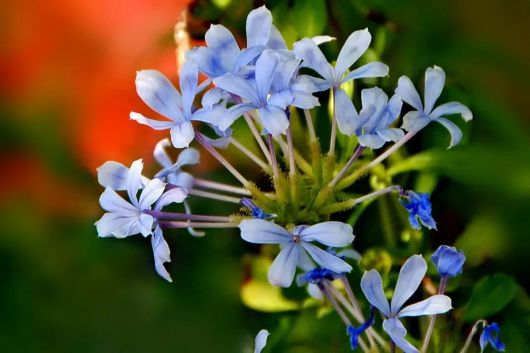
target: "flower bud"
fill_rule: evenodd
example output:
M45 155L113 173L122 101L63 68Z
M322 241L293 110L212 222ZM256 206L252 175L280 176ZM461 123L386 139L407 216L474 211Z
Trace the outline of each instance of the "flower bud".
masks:
M463 266L465 261L465 256L462 251L458 250L454 247L450 247L446 245L440 245L431 257L431 260L435 265L441 277L449 276L450 277L454 277L462 273Z

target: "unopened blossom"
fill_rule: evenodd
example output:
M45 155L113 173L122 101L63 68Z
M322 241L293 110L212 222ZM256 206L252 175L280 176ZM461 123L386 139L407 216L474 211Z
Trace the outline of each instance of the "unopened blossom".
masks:
M170 130L172 145L177 148L187 148L196 135L191 121L201 121L216 126L224 115L226 110L221 104L195 110L193 104L195 97L198 92L198 70L195 64L187 61L182 67L179 78L181 94L179 93L169 80L159 72L155 70L144 70L137 72L136 83L137 93L148 106L169 120L157 120L146 117L139 113L131 112L130 118L142 124L157 130Z
M431 260L436 267L441 277L455 277L462 273L464 262L465 264L465 256L463 251L459 250L454 247L450 247L446 245L440 245L436 250L431 256Z
M405 339L407 333L406 329L399 319L405 317L442 314L452 309L451 304L451 299L445 295L434 295L420 302L403 307L406 301L412 296L419 286L427 270L427 264L421 255L414 255L407 260L401 268L392 299L390 305L384 294L381 275L375 269L365 272L361 280L361 288L367 300L383 314L386 318L383 323L383 330L388 333L394 343L406 353L415 353L419 351Z
M320 266L337 273L350 272L352 267L343 260L310 243L315 241L328 246L341 247L348 245L353 241L354 237L351 226L344 223L331 221L308 226L296 226L291 233L284 228L269 221L258 219L247 219L238 224L241 231L241 237L248 242L262 244L279 244L282 249L271 265L268 275L269 282L274 285L284 287L290 286L293 280L297 266L305 268L312 265L307 263L312 260Z
M436 223L432 216L432 205L430 201L428 193L418 193L408 190L402 194L400 198L400 202L405 208L409 214L409 222L414 229L421 229L421 224L429 229L436 229Z
M364 322L363 324L358 327L354 327L350 325L348 325L347 329L347 333L349 337L351 349L354 350L359 347L359 336L365 331L374 323L375 319L375 311L373 307L371 305L371 311L369 319Z
M404 134L402 130L398 128L393 128L389 126L399 117L402 106L402 101L400 97L395 95L389 99L387 95L378 87L362 90L361 94L362 108L359 114L359 127L356 132L360 146L376 149L381 148L385 142L392 141L397 141L403 138Z
M346 93L341 87L342 84L354 79L373 77L380 77L387 76L389 71L388 66L380 62L372 62L362 66L348 73L349 68L365 53L369 46L371 41L371 35L367 29L363 29L352 33L345 42L338 56L336 63L334 67L329 63L315 41L309 38L305 38L295 43L293 51L298 57L302 59L302 66L310 68L317 72L323 78L313 78L313 82L319 91L326 90L332 88L334 92L334 110L339 130L344 134L352 136L359 127L359 117L351 100Z
M255 346L254 353L261 353L261 352L266 345L267 339L270 334L267 330L263 329L261 330L260 330L256 336L255 341Z
M170 157L167 153L165 149L171 145L169 139L164 139L156 144L153 154L154 159L164 168L155 174L154 178L164 179L169 183L173 185L190 189L192 188L194 181L194 177L190 174L181 170L182 167L189 165L194 165L198 163L200 156L198 151L193 148L186 148L181 151L178 156L175 163L173 163Z
M453 147L461 141L462 133L459 127L449 120L442 117L459 113L466 122L472 120L473 116L468 107L458 102L451 102L440 105L434 109L434 106L442 91L445 83L445 73L442 68L435 66L426 70L425 76L424 99L423 105L418 92L409 78L402 75L398 81L398 85L396 92L402 99L405 102L412 106L415 110L407 113L403 118L403 124L402 128L408 131L416 132L420 130L432 121L435 121L441 124L449 131L451 138L449 148Z
M484 326L483 331L480 337L479 341L482 353L489 343L496 351L501 352L505 351L505 347L504 343L500 339L500 326L495 322Z

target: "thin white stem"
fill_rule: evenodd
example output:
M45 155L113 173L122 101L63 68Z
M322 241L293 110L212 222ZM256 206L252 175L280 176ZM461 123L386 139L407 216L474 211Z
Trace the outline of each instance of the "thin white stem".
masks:
M354 152L354 153L345 165L341 170L333 179L328 185L332 189L344 176L348 171L352 165L355 160L357 160L364 150L364 147L360 146L358 146Z
M167 212L152 210L145 210L144 213L148 214L160 220L167 220L165 221L174 220L195 221L218 222L231 222L231 218L226 216L204 215L181 213Z
M192 227L199 228L237 228L239 224L231 223L227 223L205 222L200 222L178 221L159 221L159 225L163 228L188 228Z
M326 206L322 207L320 211L323 214L329 214L346 210L355 206L363 202L376 197L395 191L403 189L398 185L394 185L368 194L355 199L351 199Z
M233 146L237 148L237 149L248 157L259 166L267 173L271 173L271 169L269 165L268 165L257 156L251 151L233 137L232 137L230 141Z
M271 164L273 172L274 177L277 178L279 177L279 168L274 149L273 140L272 134L268 134L267 137L267 142L271 159Z
M473 326L469 334L465 343L465 344L460 352L461 353L466 353L471 343L474 336L475 335L479 325L482 324L483 326L487 324L487 321L483 320L478 320Z
M273 163L272 162L271 157L265 144L263 140L252 119L248 113L244 113L244 118L251 131L251 132L263 153L269 164Z
M427 351L429 344L434 328L436 320L437 315L432 315L430 318L428 329L426 333L425 338L423 342L422 347L420 352L424 353ZM447 276L443 276L441 279L439 287L438 294L442 294L444 293L448 278Z
M212 146L209 143L201 133L197 133L195 137L198 142L215 158L239 181L244 185L248 185L249 183L224 157Z
M335 151L337 128L336 111L335 106L336 106L334 98L335 98L335 91L333 88L332 92L333 96L333 109L332 124L331 128L330 145L328 153L328 157L330 157L334 155Z
M239 198L225 195L194 189L190 189L192 190L188 190L188 194L200 197L217 200L236 204L239 204L241 199Z
M304 115L308 129L309 133L310 141L316 141L316 135L312 119L310 110L308 109L304 109Z
M291 133L291 129L290 126L287 130L287 149L289 165L289 173L291 176L295 174L296 174L296 167L295 163L294 150L292 137Z
M412 132L412 131L407 133L404 137L393 145L380 155L364 167L362 168L368 170L372 168L383 161L389 156L402 146L412 138L417 132Z
M222 183L207 180L198 178L194 178L194 185L205 188L210 189L238 194L247 196L251 195L250 191L246 190L246 189Z

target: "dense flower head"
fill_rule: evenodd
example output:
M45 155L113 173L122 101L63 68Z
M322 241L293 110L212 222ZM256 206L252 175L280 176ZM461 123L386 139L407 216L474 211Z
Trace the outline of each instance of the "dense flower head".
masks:
M481 351L482 353L489 343L496 351L501 352L505 351L505 347L504 343L500 339L500 326L495 322L488 325L485 325L481 334L479 342L480 343Z
M429 229L436 229L436 223L432 216L432 205L428 193L418 193L409 190L402 193L401 195L400 202L405 208L409 214L409 222L414 229L421 229L421 225L422 225Z
M465 260L465 256L463 252L459 250L454 247L450 247L446 245L440 245L436 250L431 257L432 262L434 263L441 277L455 277L462 273L463 267Z

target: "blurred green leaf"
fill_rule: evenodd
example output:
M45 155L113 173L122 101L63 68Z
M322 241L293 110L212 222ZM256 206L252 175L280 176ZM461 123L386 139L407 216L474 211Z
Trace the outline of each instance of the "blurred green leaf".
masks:
M516 295L518 287L515 281L512 277L505 274L500 273L485 277L477 283L473 290L465 313L463 319L468 322L474 321L479 319L486 318L499 312L511 302Z
M274 313L272 312L282 312L300 309L300 305L296 302L288 300L283 296L280 288L272 286L268 281L265 281L252 279L244 284L241 288L240 295L243 302L248 307L258 311Z

